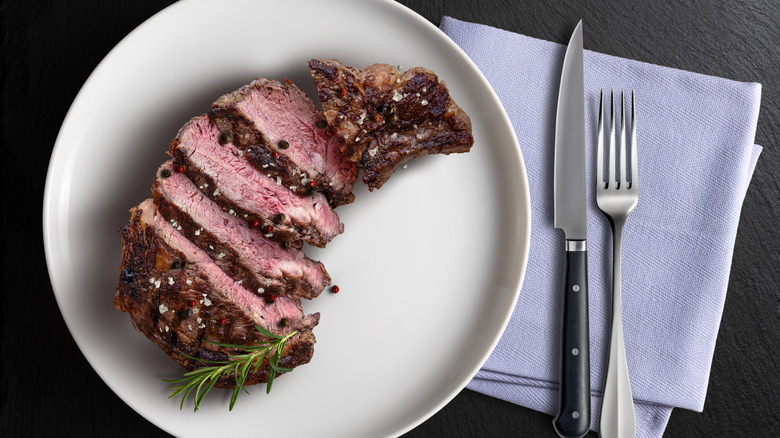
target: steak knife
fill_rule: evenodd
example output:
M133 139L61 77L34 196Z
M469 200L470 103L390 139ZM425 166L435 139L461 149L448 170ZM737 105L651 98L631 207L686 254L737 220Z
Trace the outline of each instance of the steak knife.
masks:
M583 437L588 431L590 423L590 381L587 264L585 157L583 44L582 20L573 32L567 48L563 64L558 98L555 137L554 178L554 226L565 231L565 256L563 294L560 368L559 410L553 422L556 432L563 438Z

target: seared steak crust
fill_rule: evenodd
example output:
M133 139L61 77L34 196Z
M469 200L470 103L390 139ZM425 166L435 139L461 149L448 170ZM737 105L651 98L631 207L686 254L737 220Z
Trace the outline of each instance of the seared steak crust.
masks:
M161 165L153 187L154 200L161 214L186 237L209 256L225 272L249 290L262 294L314 299L331 281L322 263L310 259L298 248L283 248L278 243L268 240L276 230L264 230L259 227L252 228L249 223L232 210L225 211L197 189L194 183L183 175L174 173L172 160Z
M245 345L266 340L253 326L258 323L278 334L286 334L294 329L299 331L286 343L280 365L290 368L308 363L312 356L315 339L311 330L319 322L319 314L303 316L299 302L276 300L275 309L263 308L269 312L275 312L290 317L291 325L285 328L273 322L259 321L241 302L228 298L203 266L208 262L204 254L200 259L195 252L188 255L172 246L161 237L158 227L143 219L143 209L154 209L151 201L131 210L131 223L120 230L122 241L122 262L114 302L115 308L129 314L134 327L157 345L178 363L190 371L210 364L186 356L207 360L226 360L228 354L240 352L240 350L216 346L202 340ZM249 375L245 384L250 385L267 381L268 361L264 360L260 370ZM234 387L236 381L231 377L223 377L216 383L218 387Z
M250 222L256 218L262 226L273 225L275 231L270 239L300 247L301 240L314 246L323 247L333 238L343 231L343 225L323 194L315 192L308 196L301 197L282 184L280 177L274 177L270 170L273 166L258 169L248 162L244 153L231 144L219 144L220 131L206 114L191 120L183 127L171 145L169 154L175 158L176 166L183 170L185 175L194 181L199 189L226 211L231 211ZM280 212L285 215L281 221L275 219Z
M245 152L247 159L259 169L281 179L283 184L301 196L310 195L314 191L323 193L333 207L353 202L354 198L352 191L357 175L356 165L343 158L338 142L333 138L322 114L301 90L287 80L283 84L277 81L259 78L251 83L233 92L220 97L214 104L209 115L222 133L229 133L235 147Z
M324 60L312 59L309 64L328 123L340 142L342 151L347 159L357 163L364 173L363 180L371 190L381 187L398 166L411 159L431 154L446 154L469 151L473 143L470 119L451 97L445 84L430 70L418 66L400 74L397 68L386 64L374 64L359 71L336 60Z

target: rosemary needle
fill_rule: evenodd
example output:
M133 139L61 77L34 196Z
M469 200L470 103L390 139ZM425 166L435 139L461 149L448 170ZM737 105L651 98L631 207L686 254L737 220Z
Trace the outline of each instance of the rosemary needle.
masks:
M206 340L203 341L222 347L243 349L246 353L229 355L229 360L221 361L211 361L197 358L184 354L189 358L213 365L184 373L183 378L173 380L161 379L169 383L180 383L179 386L170 387L173 391L169 398L183 394L180 407L182 410L185 400L194 389L194 411L198 411L199 406L206 395L221 377L227 377L233 375L236 383L230 402L229 410L232 410L241 391L248 392L244 386L246 379L250 372L257 372L264 358L268 358L269 369L266 387L266 393L270 392L276 374L292 371L291 368L280 367L279 363L286 341L297 332L294 331L284 336L277 335L257 325L255 327L260 333L269 338L269 341L256 343L250 346L220 343Z

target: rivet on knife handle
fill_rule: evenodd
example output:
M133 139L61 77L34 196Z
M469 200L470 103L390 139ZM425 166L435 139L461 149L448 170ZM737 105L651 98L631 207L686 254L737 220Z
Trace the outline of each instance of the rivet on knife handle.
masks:
M590 424L590 389L588 311L587 258L586 241L567 241L565 259L565 272L563 296L560 375L559 411L553 422L554 428L559 435L566 438L583 436L588 432Z

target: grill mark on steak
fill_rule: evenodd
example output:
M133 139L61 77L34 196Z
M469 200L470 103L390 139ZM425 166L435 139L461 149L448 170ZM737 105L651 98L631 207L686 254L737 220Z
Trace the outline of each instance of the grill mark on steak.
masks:
M356 166L344 158L338 143L327 126L317 126L326 119L306 95L287 79L284 84L277 81L260 78L233 92L220 97L212 106L211 118L223 130L231 130L238 147L251 146L254 153L250 161L261 166L275 162L267 155L277 151L279 165L274 171L287 185L299 186L303 175L307 181L316 181L315 189L324 193L331 206L336 206L354 202L353 187L358 175ZM286 142L287 148L279 147L280 140Z
M170 160L160 167L153 189L155 203L164 218L192 242L207 254L222 270L248 289L265 295L286 296L297 298L315 298L331 281L322 263L307 258L298 248L284 249L276 243L268 240L261 230L251 228L247 222L222 210L195 187L194 183L181 174L170 173L169 177L160 177L162 173L173 168L174 164Z
M171 145L170 153L177 161L185 166L185 173L202 186L204 193L224 207L255 217L265 224L273 223L274 215L284 212L286 219L280 225L281 233L296 234L289 242L294 243L301 240L314 246L323 247L334 237L343 231L343 225L322 194L317 192L311 196L300 197L281 184L281 179L274 180L251 165L243 154L238 154L233 145L222 145L217 142L219 131L206 114L192 119L183 127Z
M359 71L336 60L311 59L308 63L322 103L325 116L339 142L346 159L357 163L363 171L363 180L370 190L380 188L400 165L412 159L431 154L448 154L468 151L473 143L470 119L450 96L445 84L430 70L418 66L400 74L397 68L386 64L374 64Z
M272 304L265 303L228 278L206 255L182 236L157 212L151 199L131 210L131 223L120 230L122 241L122 272L133 273L118 279L114 302L116 308L129 314L134 327L157 345L179 364L190 370L210 365L187 356L208 360L216 358L225 359L227 354L240 351L201 341L207 339L225 343L244 345L267 340L253 327L258 324L277 334L283 335L298 330L287 342L280 365L291 368L308 363L312 356L315 339L311 330L319 322L319 314L303 315L299 301L280 297ZM264 360L259 371L248 376L245 384L250 385L267 381L268 365ZM235 385L234 377L222 377L215 386L229 388ZM291 321L290 327L282 327L277 322L283 316ZM177 261L188 261L186 269L173 264ZM218 324L221 318L225 318L225 324Z

